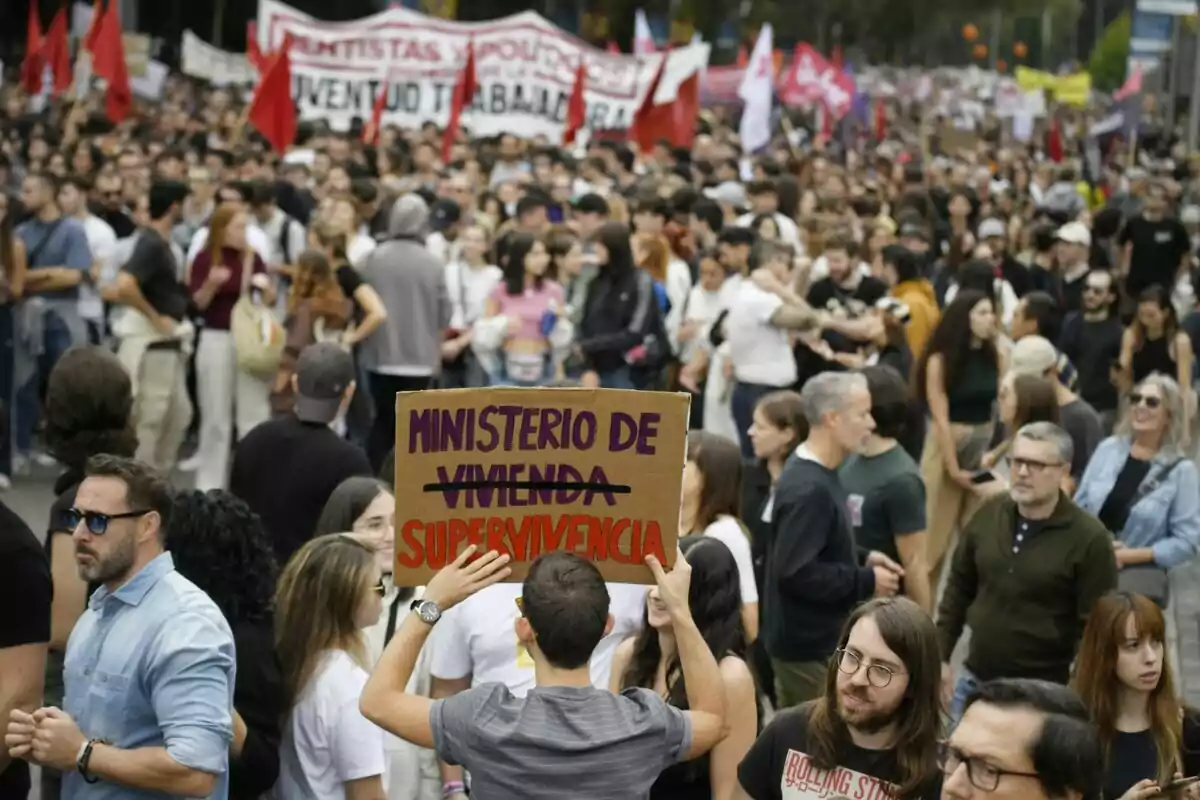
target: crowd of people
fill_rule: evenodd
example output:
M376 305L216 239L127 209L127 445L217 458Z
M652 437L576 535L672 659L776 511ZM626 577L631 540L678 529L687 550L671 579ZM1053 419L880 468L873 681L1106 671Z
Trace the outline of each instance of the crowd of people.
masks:
M774 143L761 154L744 153L724 116L706 113L691 148L596 139L575 151L513 135L459 140L443 162L438 129L385 129L378 144L303 122L295 148L278 158L240 128L230 92L172 80L164 104L117 128L81 105L28 114L15 87L0 105L0 397L5 402L0 488L57 469L45 535L0 503L0 672L0 799L25 799L37 774L42 800L141 797L409 800L516 798L1110 800L1200 796L1200 717L1183 705L1166 646L1169 573L1200 550L1200 477L1193 457L1200 274L1200 163L1156 141L1133 168L1112 160L1092 181L1038 147L985 136L978 149L928 154L897 141ZM685 390L692 398L674 568L646 559L653 587L606 582L594 565L570 551L544 555L516 582L503 552L466 553L421 587L394 581L395 393L493 386Z

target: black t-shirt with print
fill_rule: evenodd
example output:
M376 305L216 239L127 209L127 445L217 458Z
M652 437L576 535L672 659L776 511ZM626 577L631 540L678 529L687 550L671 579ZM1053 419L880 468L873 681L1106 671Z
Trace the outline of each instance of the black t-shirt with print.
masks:
M807 299L810 305L816 310L829 312L839 317L854 318L862 316L875 305L877 301L887 295L888 289L885 283L872 276L864 276L853 290L848 290L840 286L828 277L817 281L810 287ZM835 352L856 352L859 346L846 336L832 332L826 332L825 339Z
M1126 292L1135 299L1141 291L1155 284L1161 285L1169 292L1174 288L1176 276L1184 255L1190 250L1190 239L1182 224L1172 217L1152 222L1140 216L1129 220L1120 235L1119 242L1123 246L1132 242L1132 250L1129 273L1126 279Z
M877 798L890 797L888 790L894 788L901 777L895 750L872 751L848 744L837 755L837 766L829 771L818 768L809 756L808 728L814 703L804 705L778 713L753 744L738 768L738 782L752 800L820 800L839 797L860 798ZM937 780L935 775L918 796L934 800L937 796Z

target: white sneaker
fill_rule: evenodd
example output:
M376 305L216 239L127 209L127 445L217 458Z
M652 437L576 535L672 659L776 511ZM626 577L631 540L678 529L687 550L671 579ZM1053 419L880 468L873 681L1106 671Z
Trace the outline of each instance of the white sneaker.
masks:
M33 461L43 467L52 468L57 466L59 462L49 453L38 451L33 454Z
M0 492L8 491L11 487L11 480L8 475L0 474Z
M198 455L194 455L182 461L181 461L176 465L176 469L181 472L195 472L200 467L200 459Z

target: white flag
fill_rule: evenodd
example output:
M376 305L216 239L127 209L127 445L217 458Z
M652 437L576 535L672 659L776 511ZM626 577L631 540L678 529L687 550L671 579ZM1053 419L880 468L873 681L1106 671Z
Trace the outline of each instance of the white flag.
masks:
M767 145L771 138L771 116L774 86L773 33L771 25L766 22L762 27L746 68L739 90L739 96L744 104L739 133L743 150L747 153L751 153Z
M635 25L633 45L633 54L638 55L654 54L657 50L654 38L643 9L638 8L635 15Z

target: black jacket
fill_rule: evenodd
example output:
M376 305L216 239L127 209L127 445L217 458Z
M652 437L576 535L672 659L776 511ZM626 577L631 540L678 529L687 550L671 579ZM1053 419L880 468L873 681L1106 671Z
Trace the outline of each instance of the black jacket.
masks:
M655 299L651 282L640 280L641 274L637 269L616 273L608 267L602 269L588 287L578 334L578 344L584 356L586 367L597 372L610 372L625 365L625 353L643 342L654 310Z

